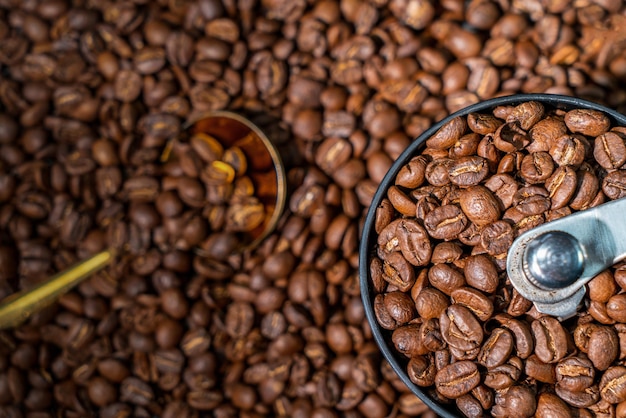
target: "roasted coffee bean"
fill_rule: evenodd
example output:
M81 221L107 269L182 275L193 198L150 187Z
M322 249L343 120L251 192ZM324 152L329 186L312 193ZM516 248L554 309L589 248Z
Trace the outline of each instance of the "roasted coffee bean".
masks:
M494 309L493 304L489 298L477 290L469 287L459 287L450 293L451 300L452 302L466 307L471 310L478 319L482 321L487 321L493 314Z
M575 392L583 391L593 385L595 376L595 370L593 365L590 360L582 356L577 357L569 357L561 361L555 367L556 379L560 386L564 389Z
M425 319L438 318L449 305L450 303L448 297L442 292L434 288L425 288L419 293L415 299L415 306L420 317Z
M623 402L626 398L626 368L623 366L614 366L610 368L603 374L599 384L600 396L606 401L612 404Z
M605 370L617 359L619 352L619 341L616 333L613 329L606 327L599 327L593 330L589 338L587 355L592 362L595 368L599 370Z
M431 285L447 295L451 295L451 293L464 285L465 281L462 273L451 266L447 264L437 264L428 269L428 278Z
M488 387L496 390L509 389L519 380L522 372L523 364L520 358L516 357L510 357L507 362L499 366L494 367L488 370L483 383Z
M455 238L460 232L464 230L467 225L467 218L458 206L454 205L444 205L429 212L424 219L424 226L431 237L438 239L450 240Z
M461 187L475 186L484 180L489 173L489 170L487 162L484 158L477 156L465 156L455 160L454 164L451 165L448 174L451 183Z
M422 266L429 263L432 251L430 242L426 230L417 222L412 220L402 219L396 228L396 234L398 239L400 251L405 258L414 266Z
M432 137L427 140L426 145L433 148L440 149L448 149L464 134L467 128L467 123L465 119L461 117L457 117L452 119L436 132Z
M598 111L587 109L574 109L566 113L564 119L567 126L572 132L581 133L588 136L595 137L603 134L610 128L610 120L606 115Z
M383 263L383 279L396 287L400 290L404 292L408 291L412 287L416 280L415 271L412 265L404 258L400 252L392 252Z
M626 318L626 314L624 310L624 306L626 306L626 294L621 294L612 296L606 303L606 314L612 319L619 322L625 322Z
M608 170L617 169L621 167L626 161L626 146L622 137L616 133L612 132L607 132L596 137L594 144L593 154L596 161L603 167Z
M480 382L480 375L475 363L470 361L461 361L456 363L449 365L438 371L435 377L435 385L438 392L444 396L453 399L458 398L466 394L476 387Z
M555 387L555 391L558 396L567 403L572 406L578 408L584 408L589 407L594 404L598 402L600 398L599 390L597 385L592 386L582 391L578 392L573 392L563 388L557 384Z
M515 385L507 390L500 402L496 401L496 405L492 410L493 416L497 417L516 416L529 418L535 416L536 406L537 406L536 395L534 391L530 387L518 385Z
M497 221L485 227L480 234L480 241L482 245L490 255L496 256L505 253L512 244L514 238L513 234L513 230L509 223L502 221Z
M470 221L480 227L497 221L500 217L500 206L495 197L490 190L483 186L472 186L462 191L460 197L460 205L462 210Z
M450 183L450 173L451 169L454 164L454 160L447 158L437 158L427 164L425 171L425 178L431 185L439 187L440 186L444 186Z
M400 292L392 292L384 295L384 306L391 317L400 325L404 324L412 320L415 314L415 304L406 293Z
M392 335L392 339L395 349L406 356L410 358L420 355L426 355L429 351L423 344L420 338L420 326L413 324L409 324L395 329Z
M411 189L418 187L424 182L426 167L429 161L423 156L419 156L412 159L405 165L401 168L396 177L395 182L397 186L399 186Z
M404 215L410 216L414 215L416 211L416 207L414 201L401 190L397 186L392 186L387 193L388 198L395 210Z
M499 282L498 273L495 266L487 256L483 255L469 256L465 261L464 273L467 284L488 294L494 293L496 291Z
M510 332L504 328L496 328L482 346L477 358L478 363L487 368L495 367L505 363L512 352L514 344L513 343L513 338Z
M536 342L535 353L540 360L547 363L553 363L558 361L566 355L568 350L568 344L566 331L556 318L548 317L543 317L533 321L531 325L534 338Z
M538 359L536 355L532 355L526 359L525 368L524 372L530 377L537 380L537 381L552 384L556 383L556 379L555 366L552 364L545 363Z
M613 200L620 199L626 195L626 171L620 169L615 171L610 172L602 181L602 190L608 198Z
M460 305L453 304L446 309L440 316L439 320L440 322L441 332L444 339L450 346L462 350L473 350L479 347L482 342L484 334L481 325L469 309Z
M433 362L429 358L422 356L418 356L411 358L407 367L407 372L412 382L420 386L425 387L433 385L435 382L435 378L437 371Z

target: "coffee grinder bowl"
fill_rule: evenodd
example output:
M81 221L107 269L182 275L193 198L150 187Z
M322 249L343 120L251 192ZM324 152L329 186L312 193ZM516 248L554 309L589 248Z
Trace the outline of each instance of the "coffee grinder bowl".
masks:
M452 119L459 116L466 116L472 113L487 113L499 106L515 106L524 102L533 101L542 103L546 109L558 109L566 111L574 109L588 109L600 111L607 115L611 121L612 126L626 126L626 116L604 106L577 98L559 95L545 94L520 94L491 99L471 105L454 113L432 126L412 142L391 167L381 182L373 198L365 220L359 251L359 270L361 295L367 319L372 331L373 336L384 357L390 364L403 383L430 408L441 417L450 418L463 416L452 402L446 405L436 399L423 388L418 386L411 381L406 370L409 359L396 350L391 339L392 331L386 330L378 323L374 310L374 301L376 294L370 273L370 261L376 253L377 239L378 235L375 230L375 224L376 210L387 195L387 191L394 183L397 175L403 166L409 162L411 158L418 156L425 147L425 142L443 126Z

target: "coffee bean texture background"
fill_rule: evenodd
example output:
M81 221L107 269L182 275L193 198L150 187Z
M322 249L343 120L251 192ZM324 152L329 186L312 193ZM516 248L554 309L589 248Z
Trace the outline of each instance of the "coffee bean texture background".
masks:
M626 9L621 0L125 0L0 0L0 299L32 285L109 245L124 250L116 263L91 278L15 330L0 332L0 417L384 417L435 416L397 377L374 344L359 295L358 248L363 219L376 188L393 162L415 137L450 113L487 98L517 93L545 92L577 96L626 111ZM494 409L501 416L626 416L625 349L626 269L616 268L589 283L591 321L583 321L572 336L549 319L538 319L529 330L516 317L531 308L513 293L509 314L486 331L479 322L491 316L489 297L498 287L498 271L486 254L474 254L461 271L448 266L462 255L452 243L422 247L420 236L445 241L462 233L468 243L485 238L493 255L506 251L509 223L503 221L499 200L515 198L508 177L494 175L492 148L481 146L481 138L499 126L489 117L457 121L427 142L431 155L416 157L398 179L377 219L379 243L397 290L375 300L385 325L404 330L394 335L394 343L411 356L408 374L444 397L452 396L466 416L480 416L494 401L494 391L508 389ZM232 236L222 231L233 190L250 190L244 181L230 189L217 185L202 164L212 151L201 144L183 144L166 163L160 160L169 138L180 135L182 122L210 110L229 110L250 116L278 146L288 169L288 206L275 231L256 250L234 254ZM597 142L564 141L519 160L514 152L525 145L516 130L543 123L544 139L564 135L559 124L521 119L518 127L509 126L494 147L513 156L498 163L520 172L523 182L547 185L555 197L531 192L516 221L557 207L543 207L565 201L585 207L601 188L610 199L624 197L626 150L620 132L608 131L602 120L576 125L589 117L573 114L567 126ZM430 185L471 187L470 194L453 197L443 206L431 196L408 197L403 190L416 188L426 180ZM588 154L609 174L599 183L579 169ZM475 350L476 361L466 359L451 363L439 347L453 340L457 353ZM539 394L508 382L533 380L556 385L556 391ZM423 331L434 360L425 360L412 334ZM406 293L416 282L435 283L413 300ZM448 342L437 337L444 311L447 330L464 329L447 335ZM595 193L571 199L579 181ZM424 223L393 219L395 211L422 219ZM417 330L407 324L417 311L424 321ZM381 227L397 221L393 235ZM421 269L430 259L442 267ZM495 201L491 189L503 191Z

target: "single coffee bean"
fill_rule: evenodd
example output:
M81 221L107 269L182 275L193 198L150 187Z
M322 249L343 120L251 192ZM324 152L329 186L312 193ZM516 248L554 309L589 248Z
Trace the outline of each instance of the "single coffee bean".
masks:
M480 383L480 375L475 363L470 361L462 361L449 365L438 371L435 377L435 385L438 392L444 396L453 399L458 398L468 393Z
M567 417L571 416L570 410L566 403L562 400L555 394L546 392L539 395L537 401L537 408L536 412L537 416L544 416L563 417Z
M490 255L496 256L505 253L512 244L514 237L512 228L509 223L502 221L497 221L485 227L480 234L480 242Z
M418 222L411 220L403 219L398 225L396 231L399 243L400 250L405 258L414 266L423 266L429 262L432 251L430 241L426 231Z
M469 287L460 287L451 291L450 295L452 302L466 307L471 310L474 315L481 321L487 321L493 314L494 309L493 304L489 298L476 289Z
M506 391L501 402L496 404L492 410L494 416L498 417L511 416L515 415L516 416L529 418L535 416L537 402L535 392L530 387L518 385L515 385Z
M564 118L565 123L572 132L581 133L588 136L596 137L606 132L610 127L610 120L605 114L599 111L588 109L575 109L567 112Z
M457 117L452 119L443 126L430 138L426 142L426 146L438 149L448 149L464 134L467 128L467 123L464 117Z
M407 372L411 381L419 386L426 387L433 385L435 382L435 378L437 371L433 362L428 357L422 356L418 356L411 358L407 366Z
M619 341L616 333L610 327L599 327L593 330L589 338L587 355L597 370L605 370L617 359L619 352Z
M598 386L594 385L582 391L578 392L569 391L558 384L555 387L556 394L563 400L570 405L577 408L584 408L589 407L599 401L600 397Z
M487 368L495 367L505 363L512 352L514 344L513 343L513 338L510 332L504 328L496 328L482 346L477 358L478 363Z
M568 344L566 332L562 325L555 318L549 317L543 317L532 322L531 327L536 342L535 353L540 360L546 363L552 363L557 362L567 354L568 348Z
M465 280L463 274L448 264L437 264L428 269L428 278L431 285L447 295L451 295L453 291L454 291L465 285Z
M467 218L458 206L454 205L446 205L434 209L427 214L424 220L424 225L430 236L436 239L450 240L455 238L460 232L464 230L467 225Z
M395 348L401 353L410 358L420 355L426 355L429 351L423 344L420 338L420 327L415 324L409 324L395 329L392 335L392 340Z
M619 169L626 161L626 147L623 137L613 132L607 132L596 137L594 144L593 155L596 161L604 168L608 170Z
M415 304L407 294L402 292L392 292L384 295L384 305L391 317L395 320L398 325L402 325L412 320L415 315Z
M480 227L497 221L500 217L500 206L495 197L489 189L483 186L472 186L462 191L460 197L460 205L463 212L469 220Z
M498 274L495 266L487 256L483 255L469 256L465 261L464 273L467 284L488 294L494 293L496 291L499 281Z
M489 168L487 162L484 158L477 156L464 156L454 161L449 170L448 175L449 178L452 183L461 187L475 186L484 180L489 173Z
M399 290L406 292L412 287L416 280L414 268L403 256L400 252L394 252L389 254L387 258L383 263L383 279L392 285L397 286Z
M532 355L526 359L525 368L525 373L530 377L544 383L552 384L556 383L556 375L555 368L554 364L545 363L538 359L536 355Z
M447 343L451 346L461 350L472 350L478 348L482 342L484 333L480 324L469 309L460 305L453 304L446 309L439 317L442 336Z
M613 200L620 199L626 195L626 170L617 170L611 172L603 179L602 184L602 190L608 198Z
M413 157L406 165L401 168L396 177L395 182L397 186L413 189L418 187L425 181L425 173L428 162L427 158L423 156Z
M410 216L414 215L416 211L416 207L414 203L409 196L408 196L396 186L391 186L387 192L387 196L393 207L400 213L404 215Z
M507 362L499 366L494 367L488 370L483 383L488 387L496 390L509 389L519 380L523 368L523 364L520 358L516 357L510 357Z
M623 366L613 366L604 373L599 383L600 395L604 400L612 404L620 403L626 400L626 368Z
M439 318L442 313L450 304L448 297L442 292L434 288L427 287L423 289L417 296L415 299L415 306L420 317L426 319Z

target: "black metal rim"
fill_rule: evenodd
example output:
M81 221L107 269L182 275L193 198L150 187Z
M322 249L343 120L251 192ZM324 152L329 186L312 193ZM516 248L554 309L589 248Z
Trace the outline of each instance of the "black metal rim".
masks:
M375 341L385 358L399 377L407 387L438 415L445 418L455 418L460 417L454 407L450 408L439 403L427 394L423 389L411 382L406 372L406 365L407 360L397 353L388 345L389 331L382 329L377 322L373 307L374 293L371 287L371 282L369 274L369 260L374 250L375 239L374 224L376 209L386 194L387 189L391 186L398 172L411 158L415 156L426 140L451 119L458 116L465 116L471 113L482 112L504 105L515 105L529 101L537 101L554 108L558 108L566 110L577 108L593 109L606 113L615 125L626 125L626 116L602 105L578 98L560 95L546 94L518 94L509 96L500 97L477 103L455 112L439 122L433 125L412 142L393 164L381 182L370 204L363 229L359 251L359 270L361 297L364 305L365 313Z

